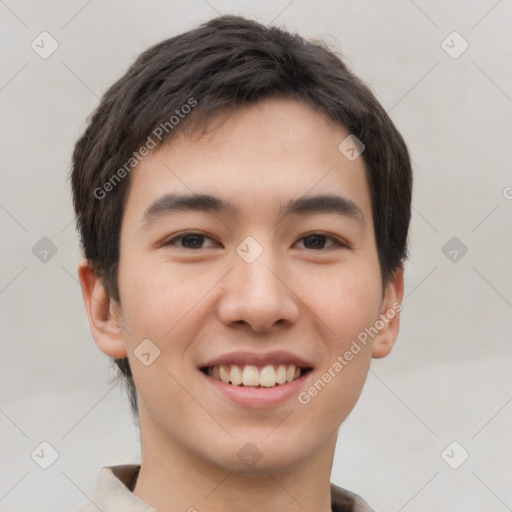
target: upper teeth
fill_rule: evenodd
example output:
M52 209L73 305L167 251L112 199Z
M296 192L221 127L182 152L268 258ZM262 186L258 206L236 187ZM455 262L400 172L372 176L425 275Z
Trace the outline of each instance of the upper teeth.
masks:
M300 368L294 364L267 365L261 368L254 365L224 365L209 367L207 371L208 375L218 380L238 386L242 385L247 386L257 386L270 387L292 381L300 376Z

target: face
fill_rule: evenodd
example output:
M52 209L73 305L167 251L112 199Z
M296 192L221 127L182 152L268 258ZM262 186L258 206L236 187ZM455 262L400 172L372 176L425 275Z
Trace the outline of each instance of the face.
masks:
M278 470L308 461L335 445L337 429L356 403L366 377L371 357L386 356L396 338L402 289L401 272L394 277L383 292L363 157L350 161L337 148L349 133L309 107L290 100L267 100L257 105L239 108L223 123L216 122L205 136L190 138L178 134L169 145L147 156L132 173L121 229L119 275L120 305L110 308L124 329L92 328L97 343L106 354L129 358L137 390L143 446L157 439L161 450L171 449L230 471ZM247 455L262 457L253 465Z

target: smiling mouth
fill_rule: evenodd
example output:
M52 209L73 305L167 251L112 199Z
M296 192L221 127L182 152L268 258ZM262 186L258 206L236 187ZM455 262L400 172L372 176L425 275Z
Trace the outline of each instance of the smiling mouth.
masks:
M284 385L298 379L313 369L311 368L305 368L292 364L280 364L260 366L250 365L241 365L233 364L231 365L222 365L199 368L203 373L215 379L231 385L241 387L266 388L270 388Z

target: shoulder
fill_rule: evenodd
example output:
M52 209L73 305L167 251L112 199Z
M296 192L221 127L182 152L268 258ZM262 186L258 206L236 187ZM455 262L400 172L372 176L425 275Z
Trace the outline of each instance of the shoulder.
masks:
M356 494L331 483L331 495L332 511L335 512L375 512L374 511L363 498Z
M82 503L71 512L91 512L119 510L126 512L129 510L146 511L152 511L155 510L145 504L131 492L133 488L141 465L131 464L126 465L106 466L100 468L100 476L93 496L87 501Z

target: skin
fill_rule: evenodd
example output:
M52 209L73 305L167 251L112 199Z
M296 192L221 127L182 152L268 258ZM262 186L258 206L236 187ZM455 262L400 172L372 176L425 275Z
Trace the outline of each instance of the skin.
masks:
M403 274L399 269L383 291L363 157L350 162L337 148L348 132L308 106L291 100L266 100L256 105L239 108L223 123L214 122L206 135L190 138L178 133L171 143L147 156L132 173L121 229L119 278L120 304L112 301L85 259L77 269L92 333L100 350L112 357L129 357L137 389L141 427L142 466L134 494L158 510L245 511L276 510L330 512L329 482L338 429L355 405L366 378L371 358L385 357L391 350L399 330L399 313L305 406L295 396L280 405L266 408L249 408L236 405L214 392L197 367L205 361L239 349L258 353L285 349L311 362L314 368L303 389L310 387L350 346L357 336L403 299ZM210 194L233 202L241 211L233 217L205 212L174 212L143 229L141 219L145 209L165 192ZM281 218L276 209L282 201L321 193L342 195L352 200L361 211L363 221L332 213L319 213ZM133 354L140 342L149 337L162 353L150 366L144 366ZM234 250L249 235L264 249L260 257L249 265ZM261 460L249 467L241 463L236 453L249 441L261 452ZM170 239L188 229L206 235L196 250L183 245L185 238L164 246ZM328 235L347 244L339 247L329 238L311 249L311 233Z

